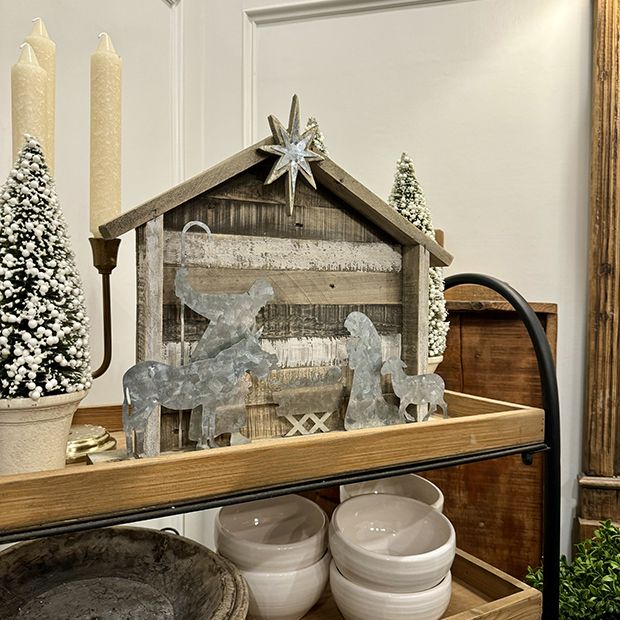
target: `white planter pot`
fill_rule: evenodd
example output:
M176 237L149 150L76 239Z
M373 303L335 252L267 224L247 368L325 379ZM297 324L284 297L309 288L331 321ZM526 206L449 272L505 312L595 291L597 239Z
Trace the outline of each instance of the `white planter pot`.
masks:
M0 399L0 475L48 470L64 468L65 464L67 440L73 416L80 402L86 396L86 391L42 397L36 401L29 398L9 399Z
M443 355L439 355L441 356L437 356L429 357L427 361L427 373L434 373L439 365L443 360Z

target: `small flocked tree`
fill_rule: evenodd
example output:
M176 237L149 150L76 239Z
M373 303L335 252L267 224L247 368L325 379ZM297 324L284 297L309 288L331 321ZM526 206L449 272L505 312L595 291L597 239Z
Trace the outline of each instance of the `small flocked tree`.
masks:
M308 122L307 120L306 130L312 129L316 129L315 137L313 142L311 146L311 149L320 154L329 157L329 153L326 147L325 143L325 139L323 134L315 117L309 117Z
M427 206L423 191L416 176L412 160L407 154L403 153L398 161L393 187L389 199L389 204L431 238L436 239L430 212ZM446 345L446 338L449 327L444 295L444 287L443 270L439 267L431 267L429 273L429 333L428 356L438 356L444 353Z
M70 245L64 218L57 199L54 183L50 177L40 144L33 137L28 136L7 179L0 192L0 399L29 397L35 400L43 396L69 393L88 389L91 384L90 359L88 340L88 320L85 313L85 302L80 279Z

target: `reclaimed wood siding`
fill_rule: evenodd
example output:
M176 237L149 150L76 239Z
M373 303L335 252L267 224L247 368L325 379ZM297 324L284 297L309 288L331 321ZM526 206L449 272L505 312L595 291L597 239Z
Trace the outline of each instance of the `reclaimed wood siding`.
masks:
M168 363L181 364L180 326L181 306L174 292L174 278L181 261L180 232L187 221L198 220L208 224L213 234L211 240L197 227L187 234L184 256L192 286L203 292L244 292L259 277L267 278L274 286L276 298L258 314L257 323L263 330L263 346L279 356L281 368L271 378L315 377L331 365L343 367L348 390L352 376L347 369L346 340L348 333L343 324L350 311L362 311L371 318L382 338L384 355L400 355L403 318L402 303L402 248L375 226L364 220L352 209L326 189L313 190L302 181L298 185L294 215L289 217L281 182L266 187L263 183L270 166L261 164L164 215L163 322L163 351ZM291 426L278 417L269 386L266 381L255 381L248 400L247 432L254 438L284 435ZM185 308L185 329L186 355L209 325L207 319ZM330 421L329 428L342 428L344 407ZM384 389L389 393L390 381L383 381Z
M265 187L264 180L270 171L271 161L256 166L208 192L165 214L165 229L180 231L188 220L202 220L216 233L298 239L314 239L363 242L378 241L390 243L391 239L387 234L362 218L359 214L328 191L320 187L315 191L301 180L297 187L294 214L290 216L283 200L283 184L276 182Z

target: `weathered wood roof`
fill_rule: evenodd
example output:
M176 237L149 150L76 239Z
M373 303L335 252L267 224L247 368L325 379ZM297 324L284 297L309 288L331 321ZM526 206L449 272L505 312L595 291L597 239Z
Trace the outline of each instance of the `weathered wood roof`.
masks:
M430 252L432 266L448 266L452 260L451 254L408 221L380 198L364 186L330 159L326 157L323 161L313 164L313 173L317 182L335 194L364 217L389 234L394 240L403 245L422 245ZM257 143L131 210L100 226L99 230L104 238L112 238L117 237L179 206L239 174L268 158L258 147L273 142L271 137Z

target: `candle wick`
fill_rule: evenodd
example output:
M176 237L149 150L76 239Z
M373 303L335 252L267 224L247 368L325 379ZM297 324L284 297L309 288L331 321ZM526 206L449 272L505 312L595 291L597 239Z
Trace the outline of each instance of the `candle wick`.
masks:
M36 17L32 19L32 22L41 21L42 18L40 17Z
M19 48L22 49L26 46L30 45L29 44L29 43L25 41L20 44Z
M98 39L102 39L100 38L105 35L107 36L107 33L105 32L100 32L98 35Z

